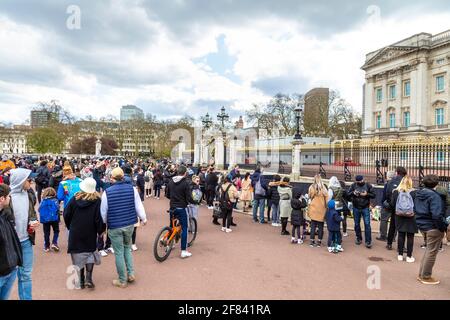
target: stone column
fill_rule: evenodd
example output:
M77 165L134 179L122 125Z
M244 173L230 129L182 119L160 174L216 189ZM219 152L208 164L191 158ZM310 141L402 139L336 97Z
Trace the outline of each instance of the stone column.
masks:
M194 146L194 166L200 166L201 164L201 143L196 143Z
M299 180L301 172L301 146L303 143L303 141L295 140L292 141L293 149L293 153L292 160L293 158L292 165L292 172L291 176L292 180Z
M204 163L208 164L209 162L209 146L206 145L206 141L203 141L202 144L202 153L201 164L205 164Z
M229 159L228 164L229 162L229 168L227 169L231 170L233 167L233 166L237 164L237 140L231 139L229 142Z
M224 166L224 141L222 136L220 135L221 136L217 136L215 140L215 163L217 168L220 169L225 169Z
M410 99L411 103L411 124L415 124L417 126L427 126L427 112L429 107L427 101L427 64L425 59L418 60L414 70L411 73L411 95Z
M177 160L182 161L183 159L183 152L184 152L186 148L186 144L185 143L181 141L180 143L179 141L178 148L178 155Z
M374 121L373 122L374 112L374 105L375 101L374 96L374 79L373 77L369 77L366 81L364 105L364 126L363 131L367 131L371 128L374 129L373 125Z

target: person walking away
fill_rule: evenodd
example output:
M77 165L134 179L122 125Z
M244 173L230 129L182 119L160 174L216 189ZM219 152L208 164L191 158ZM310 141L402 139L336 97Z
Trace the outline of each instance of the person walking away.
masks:
M145 173L145 179L144 177L145 183L145 194L146 198L150 198L152 194L153 184L153 173L152 168L150 165Z
M442 208L442 200L438 193L435 190L439 182L439 177L435 175L428 175L424 177L423 182L424 188L416 192L414 203L416 222L420 231L425 234L427 243L424 255L422 259L417 280L424 284L436 285L440 283L440 281L433 277L432 273L441 242L444 236L444 233L447 228L447 226Z
M239 196L236 188L231 182L229 176L223 176L223 182L220 187L220 204L222 212L223 221L222 226L222 231L227 233L232 232L232 229L230 228L232 220L232 215L235 201L237 200Z
M58 199L56 197L56 191L50 187L43 190L42 195L43 200L40 204L39 208L40 218L40 222L43 226L44 236L44 252L49 252L50 249L56 252L60 251L58 244L58 239L60 230L59 227L60 218L59 215L60 208ZM50 233L52 228L53 230L53 237L51 247L50 244Z
M131 184L126 182L122 168L117 168L112 171L112 179L113 185L102 194L101 203L101 213L103 222L107 224L108 232L115 255L116 270L120 278L113 280L113 285L122 288L126 288L128 284L135 281L135 276L132 253L131 255L132 237L134 226L138 221L138 216L144 226L147 222L145 210L138 192Z
M162 175L160 170L158 169L155 174L153 179L154 181L154 197L159 200L160 198L160 193L163 183L164 179Z
M290 180L288 177L284 177L277 189L280 198L279 205L279 209L282 229L281 231L281 235L290 235L289 231L287 231L287 224L290 219L292 210L291 204L292 194L292 189L289 184Z
M35 230L39 224L35 210L35 204L28 190L31 190L31 182L35 175L29 170L20 168L11 170L11 198L10 205L15 221L15 226L22 250L23 258L23 264L18 269L18 291L20 300L32 300L32 276L34 255L33 246L35 243Z
M329 232L328 241L328 251L331 253L336 253L343 252L342 243L342 236L340 230L340 224L343 220L343 218L336 208L337 207L336 200L332 199L328 203L328 207L326 217L327 227Z
M415 260L413 256L412 256L414 244L414 237L418 230L414 215L414 204L415 192L413 189L413 184L412 180L409 176L405 176L393 193L391 207L395 207L395 217L394 217L398 235L398 243L397 247L398 251L398 260L403 262L404 258L403 253L404 255L405 240L407 240L407 256L406 261L412 264Z
M35 181L38 200L40 204L42 200L42 191L49 186L50 174L48 167L47 168L48 162L44 160L40 163L39 167L36 172L36 176Z
M306 232L304 214L304 210L307 206L307 203L299 189L293 189L292 193L293 193L291 201L291 206L292 210L291 213L292 235L291 242L301 244L304 242ZM303 227L303 231L301 234L301 227ZM297 240L295 236L296 231L297 233Z
M23 263L22 251L21 244L16 231L15 228L14 216L9 206L10 202L10 187L4 184L0 184L0 300L8 300L17 275L18 269Z
M59 186L63 179L63 172L62 168L59 165L55 165L52 172L50 176L49 183L49 187L53 188L56 192L59 188Z
M143 170L142 167L138 167L137 172L138 172L136 182L136 187L140 197L142 203L144 203L145 199L145 175ZM139 226L140 228L140 222L138 218L138 222L134 225L134 228L132 236L132 251L137 251L138 249L137 245L136 244L137 230Z
M272 226L276 227L281 226L280 221L280 196L278 192L278 186L279 188L281 182L281 178L279 175L275 175L272 182L269 183L268 194L268 200L269 198L271 203L272 219Z
M64 221L69 231L68 252L71 256L72 264L77 267L79 279L79 288L83 289L86 287L90 289L94 289L95 285L92 278L94 265L100 265L101 261L100 255L96 252L97 248L97 237L104 232L106 227L102 219L100 210L101 204L100 195L96 190L97 184L94 178L86 178L80 185L80 190L69 202L64 211Z
M258 222L257 214L259 209L260 216L259 219L259 223L263 224L267 222L264 219L264 215L266 200L267 190L268 188L267 183L262 174L262 170L259 166L255 171L251 177L252 183L252 187L254 191L253 198L253 218L254 222Z
M192 203L191 190L190 185L186 179L187 171L186 166L180 166L177 171L177 176L173 177L170 181L167 187L167 191L166 195L169 200L170 198L170 208L171 218L173 214L173 216L178 219L181 224L182 228L181 243L181 258L187 258L193 255L187 249L188 216L187 209L189 203Z
M389 204L393 204L392 198L393 192L398 186L403 178L403 177L407 175L407 170L403 167L396 167L396 176L387 184L386 191L386 199ZM387 243L386 247L388 250L392 250L392 245L395 238L396 231L397 229L395 223L396 222L395 217L395 207L387 206L390 208L386 209L390 212L390 221L387 239Z
M63 168L63 181L61 182L57 191L57 197L59 201L63 201L65 208L71 199L76 193L80 191L80 187L79 186L82 180L74 175L73 170L69 163L67 161Z
M389 183L395 176L395 171L388 171L386 175L387 182L385 184L383 189L382 202L381 214L380 221L380 225L379 236L375 238L377 239L375 240L387 242L388 227L388 223L391 216L391 207L389 202L386 196L387 187Z
M376 197L371 184L365 182L363 176L359 175L356 178L356 182L352 184L348 192L348 196L352 199L356 238L356 245L360 245L362 242L362 236L360 223L362 217L364 222L365 241L365 245L369 250L372 246L371 229L371 220L369 207L370 205L370 200Z
M308 188L308 195L311 202L310 203L308 209L308 215L311 220L310 241L310 247L321 247L322 242L323 238L324 226L324 222L326 215L327 209L328 195L328 191L326 187L323 183L320 175L315 175L313 184ZM318 242L315 241L316 229L318 230Z
M251 173L247 172L244 177L244 178L241 183L241 193L240 198L239 200L243 202L243 211L245 214L247 207L247 203L251 204L252 198L252 186L251 184L252 182L250 178L250 174Z
M216 189L218 184L218 177L213 167L210 167L206 176L206 185L207 199L207 203L208 209L212 210L213 208L213 204L215 196ZM217 222L217 219L214 219L213 223L217 225L221 225Z

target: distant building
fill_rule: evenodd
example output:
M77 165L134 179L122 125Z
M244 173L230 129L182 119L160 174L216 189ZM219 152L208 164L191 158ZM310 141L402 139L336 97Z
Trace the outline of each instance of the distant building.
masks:
M126 121L140 119L144 119L145 117L143 110L133 105L126 105L121 108L120 120L122 121Z
M326 130L328 127L329 101L329 88L316 88L311 90L305 94L304 119L304 128L306 133L310 136L320 136L326 134Z
M30 129L30 126L20 126L4 127L0 126L0 152L3 154L24 154L28 152L27 145L27 134Z
M52 120L57 120L58 118L58 114L53 112L51 112L44 110L32 110L31 113L30 118L31 128L42 128L47 127Z
M240 116L238 121L235 122L235 129L243 129L244 127L244 122L242 118L242 116Z

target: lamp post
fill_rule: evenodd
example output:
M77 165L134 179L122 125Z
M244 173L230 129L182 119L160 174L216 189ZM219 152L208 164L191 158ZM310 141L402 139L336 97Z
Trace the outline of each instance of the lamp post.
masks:
M221 126L223 139L223 168L225 171L226 161L226 146L225 141L226 137L225 126L225 122L229 120L229 115L225 112L225 108L224 105L221 109L221 114L220 112L217 116L217 119L221 122Z
M301 145L304 143L301 134L300 126L300 122L303 110L304 102L304 97L301 97L294 110L296 118L296 132L293 138L292 145L293 145L292 178L297 180L300 176L301 158Z

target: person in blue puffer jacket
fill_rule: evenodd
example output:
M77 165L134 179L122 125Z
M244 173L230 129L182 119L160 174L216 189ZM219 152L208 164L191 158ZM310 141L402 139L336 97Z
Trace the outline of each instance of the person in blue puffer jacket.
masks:
M340 230L340 225L343 219L336 209L336 205L335 200L330 200L328 203L328 209L326 214L326 218L327 226L329 232L328 243L328 251L331 253L337 253L343 251L341 244L342 244L342 238Z
M51 248L55 252L60 252L60 248L58 246L58 239L60 230L59 227L59 223L60 219L59 214L60 207L59 206L59 202L56 196L56 191L52 188L45 188L42 193L42 201L39 207L40 222L43 226L44 234L44 252L49 252ZM50 246L50 230L53 229L53 237L51 247Z

